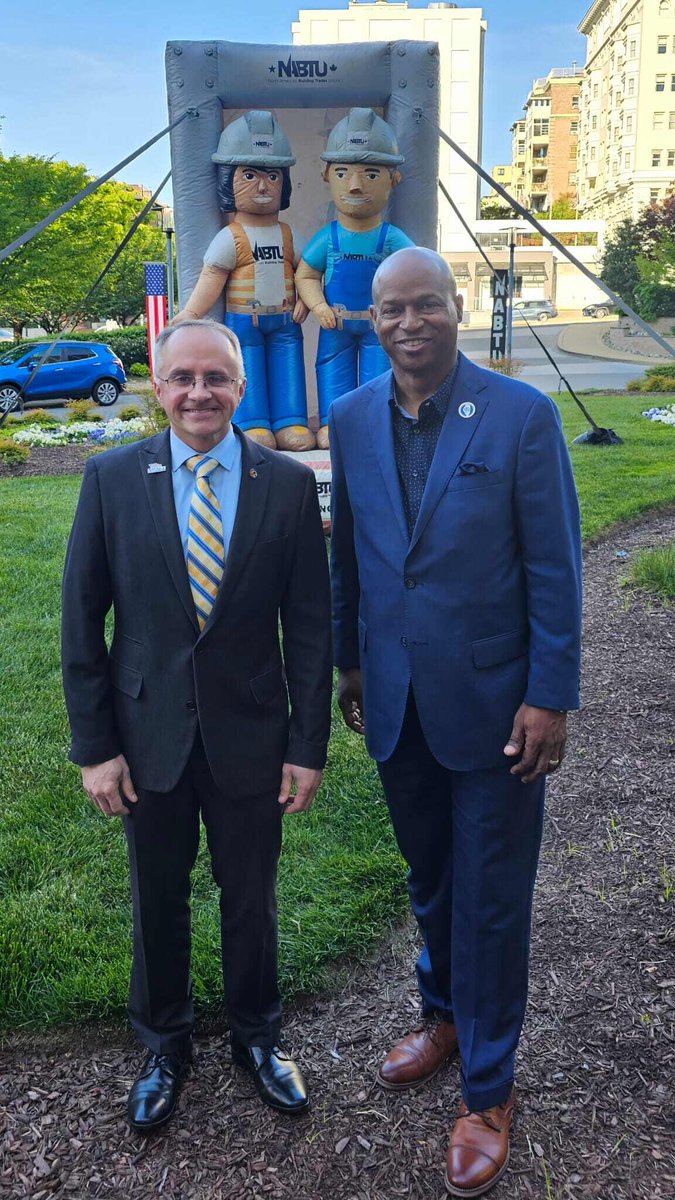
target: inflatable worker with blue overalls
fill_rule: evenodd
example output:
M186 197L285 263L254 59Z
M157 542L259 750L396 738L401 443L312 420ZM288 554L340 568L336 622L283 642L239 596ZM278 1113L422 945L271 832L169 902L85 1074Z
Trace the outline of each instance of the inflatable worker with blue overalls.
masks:
M309 310L296 296L295 273L303 245L290 225L278 219L279 211L289 207L291 188L289 168L296 162L285 134L270 111L250 111L223 129L213 161L218 164L218 196L221 209L235 218L214 237L205 254L201 275L186 305L176 319L206 316L225 288L225 324L237 335L241 344L247 384L246 393L236 413L236 424L256 441L272 448L298 451L313 449L317 442L308 424L302 333L300 327Z
M320 426L317 440L321 449L328 446L328 411L333 400L389 369L390 361L380 346L370 320L373 276L381 262L395 251L414 244L403 231L382 219L392 190L400 180L399 165L404 162L393 129L369 108L354 108L332 130L322 159L326 164L322 178L328 182L338 216L315 235L305 247L295 278L298 291L321 325L316 363Z

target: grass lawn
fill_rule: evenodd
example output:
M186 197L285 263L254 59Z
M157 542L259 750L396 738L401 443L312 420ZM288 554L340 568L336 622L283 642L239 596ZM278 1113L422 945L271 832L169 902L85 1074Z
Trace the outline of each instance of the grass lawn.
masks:
M1 644L0 725L4 769L0 778L0 1027L9 1028L124 1015L130 951L130 914L124 841L120 823L106 820L91 808L80 789L79 771L67 762L68 730L61 694L58 642L59 588L64 550L80 484L79 477L0 479ZM286 997L322 985L329 976L329 965L344 954L361 955L406 909L404 870L393 840L374 768L362 747L336 716L326 786L309 817L287 819L280 882L282 984ZM611 426L627 440L623 447L571 447L587 538L650 507L675 502L675 431L642 419L645 397L590 397L587 403L598 424ZM197 999L203 1010L220 1006L217 901L203 854L194 880L194 974ZM569 441L587 426L569 396L559 400Z

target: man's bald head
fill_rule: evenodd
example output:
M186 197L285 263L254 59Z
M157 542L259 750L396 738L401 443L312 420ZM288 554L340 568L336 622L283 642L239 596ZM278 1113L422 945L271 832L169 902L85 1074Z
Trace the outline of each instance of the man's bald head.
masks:
M383 287L390 281L391 276L400 277L414 275L422 268L426 272L430 271L436 274L438 283L448 294L454 303L457 296L457 284L453 273L448 263L436 252L424 247L407 247L396 252L385 259L378 268L373 279L372 291L374 306L378 307Z

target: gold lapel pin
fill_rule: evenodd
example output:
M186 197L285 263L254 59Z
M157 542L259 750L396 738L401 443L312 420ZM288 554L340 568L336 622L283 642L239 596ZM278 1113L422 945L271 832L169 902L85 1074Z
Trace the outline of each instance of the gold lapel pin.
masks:
M257 478L257 472L255 468L251 468L249 472L250 477L253 479Z

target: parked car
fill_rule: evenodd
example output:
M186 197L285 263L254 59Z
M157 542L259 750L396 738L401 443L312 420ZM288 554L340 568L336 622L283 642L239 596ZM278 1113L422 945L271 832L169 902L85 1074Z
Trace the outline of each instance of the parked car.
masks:
M549 300L537 299L539 300L528 300L515 302L513 308L513 316L514 320L527 318L528 322L534 320L542 322L558 316L558 311L555 305Z
M15 347L0 356L0 411L12 411L21 405L21 388L25 388L23 398L26 403L41 405L45 400L83 398L90 397L99 405L106 406L114 403L125 384L126 378L122 362L109 346L98 342L64 341L53 344L45 342ZM35 369L46 350L50 350L42 365Z
M590 303L582 309L582 315L597 318L604 318L617 313L618 311L616 307L608 301Z

